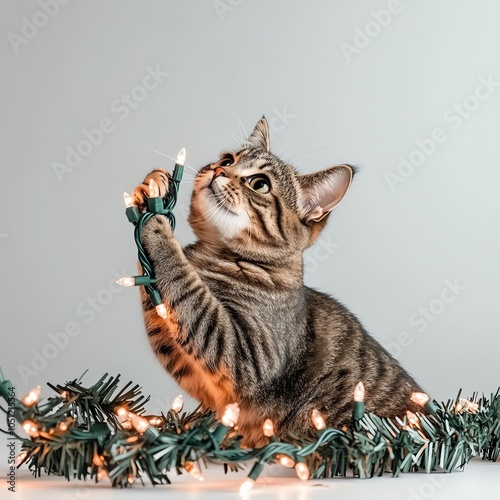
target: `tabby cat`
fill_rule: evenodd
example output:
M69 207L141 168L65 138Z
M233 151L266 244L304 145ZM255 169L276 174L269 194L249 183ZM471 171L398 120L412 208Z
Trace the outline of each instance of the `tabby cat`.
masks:
M366 387L365 409L381 416L404 415L405 410L418 410L410 400L411 392L420 390L416 382L365 330L356 317L337 300L303 285L303 251L314 243L325 226L330 213L343 199L351 184L355 169L348 165L337 165L315 173L303 175L271 153L268 124L264 116L239 150L221 155L220 159L200 169L195 179L189 222L199 241L182 249L164 216L157 215L145 225L143 243L153 265L158 287L168 311L167 319L159 317L145 292L141 291L147 334L151 345L161 363L184 390L220 416L226 404L238 402L241 410L238 427L247 445L263 444L262 423L271 417L277 435L289 429L301 431L311 428L312 409L320 410L329 426L341 426L350 422L353 408L353 389L360 380ZM135 203L144 210L150 178L160 185L161 196L167 196L169 189L169 173L156 169L134 191Z

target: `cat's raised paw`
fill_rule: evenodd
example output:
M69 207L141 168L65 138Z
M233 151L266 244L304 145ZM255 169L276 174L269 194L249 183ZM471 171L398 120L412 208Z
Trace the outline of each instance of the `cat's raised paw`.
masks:
M171 177L169 173L162 169L156 169L149 173L140 185L136 187L133 193L133 203L138 207L141 212L145 211L147 198L151 196L150 189L150 181L153 180L156 184L158 186L159 196L163 198L169 193L170 181Z

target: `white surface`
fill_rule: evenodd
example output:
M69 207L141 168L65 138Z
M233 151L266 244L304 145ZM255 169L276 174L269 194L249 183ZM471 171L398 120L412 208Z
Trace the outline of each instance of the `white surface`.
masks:
M294 473L279 466L267 467L251 492L250 499L296 499L300 500L321 499L419 500L424 499L442 500L483 499L498 499L500 483L500 463L483 462L476 458L468 464L463 472L456 472L452 474L440 474L410 473L394 479L388 475L382 478L365 479L340 478L303 482L297 479ZM66 500L137 499L159 497L212 500L221 500L239 498L239 486L246 476L246 472L232 473L224 476L219 467L204 471L205 480L199 484L187 474L181 476L171 475L172 484L155 487L138 485L126 490L112 489L106 480L99 484L75 481L68 484L64 479L45 476L33 479L25 469L19 474L15 496L9 497L18 500ZM7 498L3 474L0 498Z

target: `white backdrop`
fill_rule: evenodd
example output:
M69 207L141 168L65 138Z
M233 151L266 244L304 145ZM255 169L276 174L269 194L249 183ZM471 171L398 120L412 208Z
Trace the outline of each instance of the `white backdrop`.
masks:
M499 212L498 186L500 179L498 140L500 101L498 2L388 0L347 2L331 1L200 0L195 2L42 0L2 3L0 8L3 165L1 169L0 266L2 335L0 365L22 396L31 386L77 378L88 368L88 384L107 372L138 382L152 395L151 411L166 407L180 391L156 361L144 334L137 289L117 290L113 283L119 275L136 273L132 228L125 219L122 192L131 191L154 166L173 168L172 156L184 145L190 166L197 168L215 158L219 150L236 146L264 112L271 124L273 149L305 173L344 161L361 167L347 199L333 215L320 243L306 254L306 283L333 295L354 311L368 328L436 399L453 398L459 389L489 393L499 386L498 350ZM189 171L181 188L177 235L184 244L193 239L185 218L192 187Z

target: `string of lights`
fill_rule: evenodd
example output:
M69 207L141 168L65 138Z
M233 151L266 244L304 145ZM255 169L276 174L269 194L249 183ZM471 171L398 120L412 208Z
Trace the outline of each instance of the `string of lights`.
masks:
M237 472L246 463L253 463L239 493L245 497L254 485L266 464L294 468L300 480L339 476L369 477L390 473L394 476L416 470L451 472L463 468L472 457L477 456L496 462L500 454L500 389L489 398L470 399L457 398L441 404L433 403L433 414L407 412L404 418L387 419L363 412L364 387L360 382L353 392L353 426L340 429L327 427L323 415L315 408L311 413L311 431L306 433L289 432L279 436L274 435L275 425L270 417L262 422L262 431L269 443L259 448L242 448L236 428L240 409L236 403L228 405L219 421L213 412L200 407L190 413L184 412L182 395L175 398L167 414L145 415L144 406L150 399L143 396L139 387L130 382L119 390L120 377L103 376L93 386L85 387L79 379L60 385L47 384L56 393L44 401L40 400L41 390L38 385L20 400L12 400L12 384L0 374L0 396L8 402L27 437L17 436L23 447L17 458L18 467L26 463L37 477L44 471L71 479L93 479L97 482L107 480L114 486L128 487L147 476L152 484L170 483L169 471L187 472L197 480L203 480L201 464L216 463ZM414 399L427 405L428 395L414 392Z

